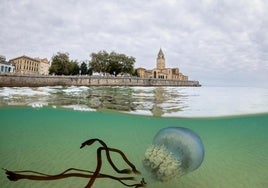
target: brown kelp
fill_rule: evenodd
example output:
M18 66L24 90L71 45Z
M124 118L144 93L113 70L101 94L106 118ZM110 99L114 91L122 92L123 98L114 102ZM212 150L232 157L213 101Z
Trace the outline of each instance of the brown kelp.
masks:
M38 172L29 170L21 171L13 171L4 169L8 179L11 181L17 181L23 179L34 180L45 181L62 179L72 177L89 178L89 181L85 188L89 188L93 186L94 183L97 178L107 178L115 180L128 187L134 187L136 188L141 187L145 187L146 185L144 178L138 183L132 184L128 184L123 181L130 180L135 180L135 178L130 176L123 177L119 177L100 173L102 165L102 151L104 151L107 159L112 168L119 174L128 174L132 173L139 174L141 173L136 169L135 165L131 163L123 152L119 149L113 148L108 147L106 143L98 138L93 138L95 139L90 139L82 143L80 149L86 147L84 146L89 146L96 142L100 142L101 146L97 148L97 165L95 171L90 171L81 169L71 168L66 170L61 173L55 175L51 175ZM124 161L130 168L119 170L114 163L110 155L110 152L118 153Z

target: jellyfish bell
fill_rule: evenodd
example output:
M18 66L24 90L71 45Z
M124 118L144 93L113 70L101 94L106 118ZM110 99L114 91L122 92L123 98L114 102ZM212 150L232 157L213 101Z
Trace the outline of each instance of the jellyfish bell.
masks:
M167 181L175 177L179 177L195 170L200 166L204 158L204 147L202 141L198 135L190 129L181 127L169 127L160 130L156 135L153 140L153 145L147 149L145 153L145 157L143 163L146 169L152 173L153 177L161 181Z

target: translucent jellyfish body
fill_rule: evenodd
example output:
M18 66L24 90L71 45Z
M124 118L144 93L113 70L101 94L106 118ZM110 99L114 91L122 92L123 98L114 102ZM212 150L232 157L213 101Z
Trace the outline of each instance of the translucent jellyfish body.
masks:
M153 140L153 145L146 150L145 154L145 158L143 162L144 166L152 173L154 177L161 181L167 181L175 177L179 177L197 169L201 164L204 158L204 147L202 142L199 136L191 130L187 128L177 127L169 127L161 130L157 133Z

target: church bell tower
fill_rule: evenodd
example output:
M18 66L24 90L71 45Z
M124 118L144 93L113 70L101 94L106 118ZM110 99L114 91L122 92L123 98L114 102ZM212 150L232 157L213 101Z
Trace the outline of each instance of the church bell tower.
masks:
M165 69L165 58L161 48L160 49L160 50L157 57L157 69Z

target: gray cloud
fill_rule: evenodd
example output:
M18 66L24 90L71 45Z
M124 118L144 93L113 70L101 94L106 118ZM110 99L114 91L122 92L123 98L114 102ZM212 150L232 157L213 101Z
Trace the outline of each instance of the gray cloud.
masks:
M268 2L259 0L254 1L248 0L240 0L236 1L226 0L219 1L197 0L166 0L130 1L116 0L112 1L104 0L59 1L49 0L45 1L23 0L2 0L0 7L1 28L0 33L0 53L8 58L12 58L24 54L35 57L37 56L51 58L57 51L69 52L72 59L82 60L89 59L89 53L103 50L121 52L136 57L136 67L154 68L156 56L161 46L166 56L167 66L172 67L179 67L182 72L190 76L190 79L196 79L206 84L222 83L227 85L231 83L244 84L257 82L262 83L267 81L268 63L267 49L268 45L268 23L267 16Z

